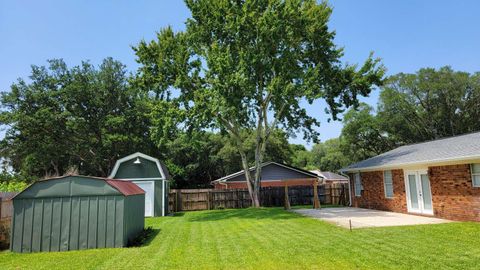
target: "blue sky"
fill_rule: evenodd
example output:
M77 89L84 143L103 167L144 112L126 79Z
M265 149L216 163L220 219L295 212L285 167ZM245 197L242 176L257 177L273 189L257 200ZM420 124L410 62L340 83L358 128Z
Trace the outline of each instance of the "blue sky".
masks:
M0 91L8 91L11 84L19 77L26 78L29 74L31 65L45 65L47 59L62 58L70 65L77 65L82 60L89 60L95 64L99 64L103 58L110 56L123 62L132 72L137 67L131 45L136 45L141 39L152 40L159 29L170 24L177 30L183 29L183 24L189 13L182 1L55 1L48 0L38 1L12 1L0 0ZM329 26L337 32L336 43L345 48L345 56L343 60L350 63L361 63L368 55L370 51L374 51L376 56L381 57L390 74L401 72L413 72L423 67L438 67L449 65L458 70L471 72L480 71L480 1L454 1L438 0L434 1L398 0L338 0L330 2L334 9ZM322 141L340 135L341 122L327 123L323 102L317 102L307 107L308 111L322 122L320 129ZM374 91L371 96L362 100L375 106L378 98L378 91ZM307 144L300 138L292 138L292 142Z

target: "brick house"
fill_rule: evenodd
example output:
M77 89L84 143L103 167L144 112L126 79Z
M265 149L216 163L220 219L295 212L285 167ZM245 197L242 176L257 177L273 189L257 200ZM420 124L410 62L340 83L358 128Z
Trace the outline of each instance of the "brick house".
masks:
M261 181L261 187L285 186L285 181L288 181L288 186L299 186L312 185L313 180L320 180L321 177L314 173L298 168L284 164L275 162L266 162L262 164ZM244 171L243 170L212 181L212 184L215 189L245 189L247 188ZM251 166L250 171L253 178L255 168Z
M480 221L480 132L409 145L403 146L371 158L351 165L341 171L348 174L350 179L352 206L366 208L433 216L454 220L467 221Z

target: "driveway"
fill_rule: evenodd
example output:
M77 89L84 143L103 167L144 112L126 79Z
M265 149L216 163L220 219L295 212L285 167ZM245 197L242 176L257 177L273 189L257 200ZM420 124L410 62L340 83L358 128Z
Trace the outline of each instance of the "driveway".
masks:
M433 224L452 222L448 220L430 217L420 216L405 214L383 211L350 207L340 207L338 208L325 208L317 210L315 209L296 209L291 211L307 216L320 219L347 228L356 228L375 227L398 226L412 225Z

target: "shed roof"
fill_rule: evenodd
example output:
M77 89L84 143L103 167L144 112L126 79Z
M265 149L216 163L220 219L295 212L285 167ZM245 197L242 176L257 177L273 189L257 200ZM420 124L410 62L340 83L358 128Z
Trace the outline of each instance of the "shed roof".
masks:
M425 164L467 160L476 159L480 159L480 132L467 134L446 138L420 143L402 146L382 154L359 162L351 165L341 170L345 172L381 168L392 168L406 165Z
M37 181L18 194L13 198L35 198L58 197L91 196L97 196L120 195L127 196L143 194L146 192L132 182L97 177L74 175L69 175Z
M161 176L161 179L168 180L171 178L171 177L167 168L163 162L158 159L148 155L138 152L132 154L122 158L116 161L116 163L109 176L109 178L118 178L117 173L122 163L124 163L132 160L137 158L141 158L154 162ZM137 179L142 177L133 177Z
M143 194L146 192L134 183L129 181L116 180L112 179L105 179L106 182L110 185L115 188L124 195L126 196Z

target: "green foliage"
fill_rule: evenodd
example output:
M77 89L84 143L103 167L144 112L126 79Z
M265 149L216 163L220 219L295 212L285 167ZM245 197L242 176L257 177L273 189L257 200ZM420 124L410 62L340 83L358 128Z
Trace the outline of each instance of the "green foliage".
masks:
M224 165L227 161L218 157L225 140L221 135L208 132L196 132L191 134L181 134L175 139L167 143L168 155L166 155L167 165L175 183L175 187L180 188L207 188L211 187L210 182L221 177L226 173ZM234 163L238 167L239 163L237 159Z
M334 119L348 107L358 105L358 96L367 96L375 85L383 83L384 69L379 60L369 56L362 66L341 64L343 49L333 44L335 33L329 29L328 23L332 10L325 2L318 3L314 0L272 1L185 0L192 16L187 20L185 30L176 33L169 27L162 29L155 40L150 42L142 41L134 48L140 66L136 75L136 85L156 98L166 99L178 108L172 116L168 114L157 114L159 124L167 123L189 129L216 129L229 134L239 155L245 171L252 162L248 136L244 136L245 130L255 130L253 158L256 167L255 180L246 174L247 183L254 205L258 206L261 164L265 157L271 132L280 126L289 134L296 132L303 134L304 139L316 141L319 134L314 128L320 124L317 119L309 115L301 103L304 99L310 103L318 99L324 99L329 107L324 109ZM153 128L165 131L163 126Z
M166 156L166 164L172 176L177 188L211 188L210 182L226 175L242 170L239 153L235 145L229 137L218 133L206 132L195 132L179 134L177 138L167 143L168 154ZM276 130L272 134L269 139L265 160L286 163L290 164L290 158L292 154L290 150L286 134L280 130ZM244 147L250 155L249 159L253 159L255 144L254 145L255 135L253 131L249 132L245 131L242 136L246 137Z
M261 109L270 110L285 128L303 130L307 138L317 138L317 133L311 128L318 124L317 120L307 115L305 109L300 106L300 101L305 98L310 102L318 98L324 98L330 106L328 110L335 119L344 106L358 105L357 95L369 95L372 85L381 84L384 71L377 60L370 58L359 68L347 65L342 66L339 60L344 51L333 44L334 33L327 26L331 11L327 4L313 1L276 1L257 3L250 1L243 2L225 1L205 1L185 1L193 16L187 20L185 31L176 33L169 27L163 29L158 33L156 41L148 42L142 41L134 49L140 66L136 79L137 85L159 97L170 97L174 88L180 92L179 104L189 111L191 121L198 121L210 126L227 129L223 119L239 127L257 128L256 117L263 117Z
M288 135L280 129L275 129L267 140L266 151L264 155L264 160L290 164L292 152L289 145L288 139ZM236 143L232 139L225 135L224 145L220 151L219 155L222 160L229 161L231 165L225 165L229 172L235 172L242 169L240 161L241 157L240 157ZM250 131L244 130L241 135L243 143L242 148L245 149L247 155L247 159L250 160L249 166L253 166L255 158L256 136L255 132L252 130Z
M10 182L0 182L0 192L16 192L24 190L28 185L26 182L22 182L14 181Z
M294 146L293 154L294 158L293 165L302 168L310 170L330 171L335 172L351 163L352 161L348 155L343 152L344 148L344 143L341 138L335 138L314 145L310 151L306 150L304 147Z
M4 171L0 173L0 192L14 192L21 191L27 187L29 182L31 182L32 181L27 181L27 178L17 174L12 174Z
M0 124L8 126L5 138L0 142L1 148L0 155L6 158L15 171L27 175L39 177L51 175L60 175L75 166L81 174L106 176L117 158L138 151L152 152L152 145L143 139L149 134L148 109L143 105L141 93L129 87L125 66L110 58L106 58L98 69L87 62L69 69L62 60L49 60L49 68L33 66L29 84L21 79L11 87L11 91L2 93L1 102Z
M340 138L335 138L326 141L323 145L324 150L324 155L318 159L318 155L314 160L318 162L316 168L320 168L323 171L329 171L336 172L342 168L346 167L348 165L352 162L352 158L347 154L345 154L343 150L345 142Z
M360 106L357 110L351 110L345 114L341 138L345 142L342 147L344 154L354 161L358 161L385 152L401 145L420 142L472 132L480 131L480 112L478 105L480 101L480 73L471 74L464 72L453 71L450 67L443 67L437 70L430 68L421 69L414 74L406 74L402 73L392 76L381 90L377 113L375 114L372 107L365 104Z
M381 129L380 119L373 114L373 108L366 104L361 104L358 109L350 109L344 116L341 137L344 142L343 152L353 161L359 161L382 153L394 148L396 144L388 134Z
M437 70L430 68L421 69L414 74L407 74L401 73L389 78L388 82L382 90L378 107L378 117L383 131L400 143L412 143L456 135L480 130L480 111L477 106L480 102L480 73L471 74L452 70L450 67L443 67Z
M295 144L291 144L290 147L293 156L291 165L297 167L306 169L311 167L311 162L312 156L311 152L306 149L303 145ZM313 169L315 168L310 168Z

